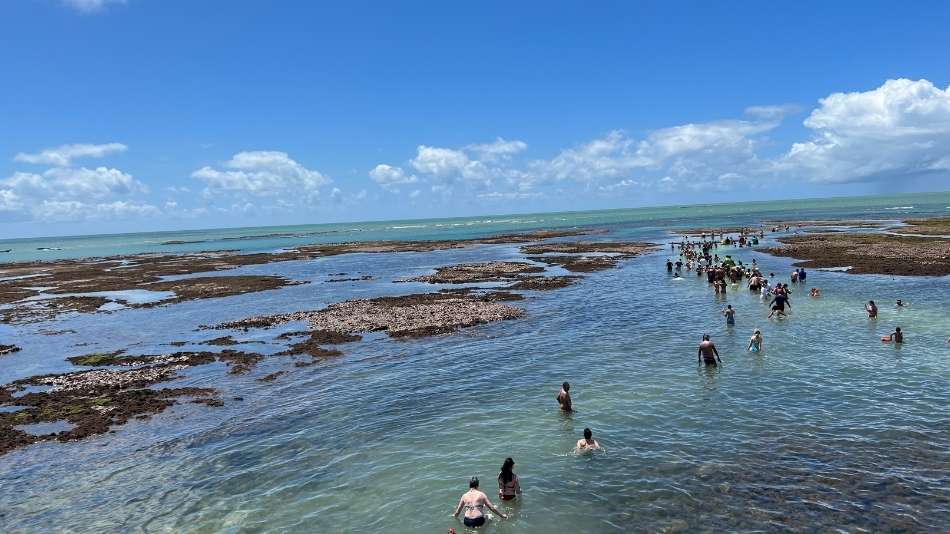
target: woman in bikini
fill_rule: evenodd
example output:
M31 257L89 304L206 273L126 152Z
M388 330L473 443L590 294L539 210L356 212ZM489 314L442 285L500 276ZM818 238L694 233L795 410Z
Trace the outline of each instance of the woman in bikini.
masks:
M522 493L518 476L513 473L513 467L515 464L512 458L508 457L504 462L498 477L499 493L499 498L504 501L512 500Z
M461 497L456 509L451 517L457 517L464 510L463 524L467 527L472 528L482 526L486 524L487 518L484 512L484 508L486 507L503 519L508 519L506 515L497 510L488 498L486 494L478 489L479 481L477 477L472 477L469 484L470 489Z

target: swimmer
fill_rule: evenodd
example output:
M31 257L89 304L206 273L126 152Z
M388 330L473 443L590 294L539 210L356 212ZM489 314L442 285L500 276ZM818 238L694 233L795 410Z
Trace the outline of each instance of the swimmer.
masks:
M878 313L878 309L876 305L872 299L865 305L865 309L868 314L868 319L872 319L876 318Z
M679 271L676 271L674 274L673 279L676 280L681 279L681 276Z
M666 263L667 272L669 273L673 271L673 265L672 261L668 259Z
M900 309L905 307L908 305L905 303L903 303L901 299L897 299L896 304L896 308Z
M714 366L718 363L722 363L720 356L717 349L710 339L709 335L705 334L702 341L699 345L698 352L698 363L705 363L706 366L710 365Z
M504 462L498 477L499 493L499 498L504 501L509 500L513 500L517 496L522 494L519 478L513 472L514 460L509 457Z
M583 439L578 440L576 444L576 452L583 452L597 450L604 450L598 442L592 438L592 432L590 428L585 428L583 432Z
M810 296L813 297L819 297L820 295L820 288L812 288L810 291Z
M763 348L763 338L759 329L755 329L753 334L750 340L747 350L754 353L762 352Z
M731 305L727 305L727 307L722 313L726 318L726 322L727 326L735 326L735 311Z
M791 272L790 278L792 283L797 283L798 281L798 271L796 270Z
M806 281L807 275L807 274L804 268L803 267L798 270L798 278L799 282L803 283Z
M566 381L562 383L562 387L558 394L557 393L556 399L559 404L561 410L567 412L572 412L572 401L571 396L569 392L570 388L570 384Z
M477 477L472 477L469 484L469 490L461 497L456 509L451 517L457 517L464 508L463 524L467 527L473 528L482 526L486 524L486 517L483 510L486 507L503 519L507 519L507 516L496 509L485 494L478 489L479 481Z

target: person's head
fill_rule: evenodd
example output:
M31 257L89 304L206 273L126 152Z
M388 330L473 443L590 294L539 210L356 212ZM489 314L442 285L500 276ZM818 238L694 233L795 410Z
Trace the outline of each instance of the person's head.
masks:
M762 334L761 333L759 329L755 329L754 331L754 335L758 336Z
M902 304L902 300L901 299L897 299L897 305L901 305Z
M732 307L731 305L727 305L727 309L730 309L731 311Z
M901 328L900 327L896 327L895 329L895 333L896 332L900 333L901 332Z
M504 462L500 470L499 479L507 483L511 481L513 477L513 467L515 464L512 458L508 457Z
M584 428L583 433L584 439L588 440L592 439L592 432L590 428Z
M570 387L570 384L566 381L562 383L562 389L565 391L569 391Z
M709 341L710 339L710 335L708 334L704 334L703 337L703 341Z
M469 485L470 489L477 489L479 486L479 479L475 476L473 476L470 480Z
M870 306L874 306L875 304L873 300L869 300L869 304Z

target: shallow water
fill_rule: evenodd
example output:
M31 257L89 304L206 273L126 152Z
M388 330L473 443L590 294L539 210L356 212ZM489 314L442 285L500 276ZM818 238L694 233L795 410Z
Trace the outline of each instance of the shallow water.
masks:
M586 276L581 283L558 291L528 294L526 318L472 328L451 336L397 341L378 334L340 347L345 355L316 366L295 369L285 358L264 359L248 376L231 377L217 364L189 369L187 378L170 384L221 388L224 408L182 405L145 422L134 421L111 434L76 443L38 445L0 458L0 529L5 531L346 532L354 531L423 532L467 531L449 515L472 474L493 497L492 482L505 456L513 457L526 494L506 508L513 518L492 523L484 532L786 531L947 531L950 526L950 376L950 314L943 298L950 279L861 275L811 270L806 287L793 287L791 317L772 321L757 294L734 288L719 298L692 272L674 284L664 269L665 250ZM0 333L15 335L23 350L0 360L0 381L68 369L64 357L131 347L130 354L177 350L163 343L217 338L221 331L195 331L196 326L263 313L315 308L350 298L418 292L439 287L391 281L428 272L432 267L457 262L521 257L514 246L484 246L428 253L362 254L242 268L240 273L277 273L313 283L229 298L68 318ZM696 343L708 331L726 360L720 369L697 367ZM790 273L791 261L737 248L727 251L747 263L755 257L765 272ZM570 451L586 425L608 452L580 457ZM561 415L553 399L562 380L570 380L577 413ZM612 225L610 237L663 238L639 223ZM233 333L238 340L265 341L301 326L290 324L274 330ZM762 328L766 350L754 355L744 351L753 328ZM373 274L372 281L321 283L338 272ZM896 325L907 333L903 347L879 342ZM880 303L880 318L869 322L861 306L870 298ZM737 309L737 327L727 328L720 312L729 303ZM280 368L290 372L271 384L254 380ZM43 330L76 330L56 337L36 334ZM899 297L911 305L900 311L889 306ZM809 287L821 287L820 299L806 296ZM251 350L276 351L278 346L251 345Z

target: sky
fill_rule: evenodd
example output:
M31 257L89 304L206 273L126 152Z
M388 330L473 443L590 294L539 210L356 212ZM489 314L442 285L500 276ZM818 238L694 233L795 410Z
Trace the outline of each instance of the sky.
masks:
M532 2L148 0L5 0L0 3L0 236L11 237L458 216L949 190L950 183L950 2L680 2Z

